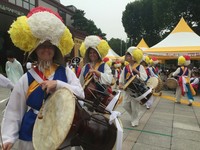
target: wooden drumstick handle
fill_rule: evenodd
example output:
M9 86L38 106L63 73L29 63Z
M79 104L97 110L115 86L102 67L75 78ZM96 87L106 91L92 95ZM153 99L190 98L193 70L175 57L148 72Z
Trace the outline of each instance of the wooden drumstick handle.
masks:
M41 107L39 112L38 115L38 119L43 119L43 113L44 103L44 99L43 102L42 107Z
M44 98L42 104L42 105L38 114L38 119L43 119L43 115L44 103L46 99L47 95L46 90L44 92Z

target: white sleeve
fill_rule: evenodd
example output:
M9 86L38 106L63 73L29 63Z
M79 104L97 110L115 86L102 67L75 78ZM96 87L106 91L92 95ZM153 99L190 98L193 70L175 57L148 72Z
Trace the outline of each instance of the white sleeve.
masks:
M1 74L0 75L0 86L6 88L13 89L14 85L10 80Z
M75 95L81 98L85 98L84 92L79 80L76 76L74 72L68 67L66 67L66 71L67 79L68 82L66 83L62 81L58 80L57 81L57 85L56 89L63 88L61 87L66 87L72 91Z
M172 76L176 77L180 72L180 68L181 67L177 68L175 72L172 73Z
M85 65L81 70L81 72L79 78L80 82L83 87L84 84L84 76L83 76L85 69Z
M194 85L199 84L199 79L197 78L195 78L191 84Z
M140 78L143 82L144 81L147 79L147 74L145 69L141 64L139 68L140 76Z
M1 128L3 143L9 142L14 143L15 143L18 138L18 135L20 128L23 116L27 109L26 102L26 95L28 88L28 83L27 74L26 74L22 76L22 77L19 81L15 86L11 94L7 105L5 111L2 121L2 128Z
M119 80L119 83L124 84L125 83L125 79L124 75L125 71L125 66L121 72Z
M151 67L149 67L150 76L153 77L159 77L153 72L153 68Z
M103 84L110 85L112 81L113 77L112 72L109 66L105 63L104 69L104 73L101 72L101 75L99 79L100 83Z

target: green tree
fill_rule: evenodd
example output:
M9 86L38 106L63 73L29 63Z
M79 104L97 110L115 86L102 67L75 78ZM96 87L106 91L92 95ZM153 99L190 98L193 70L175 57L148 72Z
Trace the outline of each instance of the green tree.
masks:
M128 36L128 37L132 39L134 44L137 44L142 37L145 38L146 42L151 46L159 42L168 35L176 25L182 16L183 17L189 25L197 34L200 34L200 28L199 24L200 18L199 14L200 12L200 1L198 0L162 0L137 0L137 1L127 4L125 11L123 12L122 21L123 25ZM196 27L192 26L196 25ZM166 31L170 31L170 32L166 32Z
M73 21L73 23L72 24L75 29L79 30L83 30L84 31L87 24L87 20L84 16L85 14L83 10L76 10L76 12L74 14L71 18Z
M125 41L118 38L111 38L108 42L110 46L112 49L113 50L118 54L118 55L123 56L127 50L131 45L131 40L129 40Z

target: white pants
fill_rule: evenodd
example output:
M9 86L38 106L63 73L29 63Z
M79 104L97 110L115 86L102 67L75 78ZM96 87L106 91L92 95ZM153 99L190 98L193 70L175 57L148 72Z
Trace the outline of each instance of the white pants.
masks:
M123 105L124 109L128 112L131 117L131 122L138 122L139 124L139 120L140 120L142 116L145 111L145 107L141 105L138 101L134 100L132 100L128 102L124 101Z
M181 95L181 87L179 85L176 89L176 101L179 102L180 102L182 96Z
M155 97L152 95L146 103L147 108L148 107L151 107L153 103Z

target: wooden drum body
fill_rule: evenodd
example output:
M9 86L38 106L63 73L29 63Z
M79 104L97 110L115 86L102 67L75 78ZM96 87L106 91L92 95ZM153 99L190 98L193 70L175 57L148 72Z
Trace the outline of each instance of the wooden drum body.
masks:
M134 98L134 100L136 100L140 102L140 104L145 104L151 96L152 94L152 89L148 87L145 83L145 82L142 81L134 76L124 85L123 89L125 90L129 90L130 92L130 96Z
M92 104L92 108L96 111L102 113L104 113L104 111L109 104L116 98L117 94L116 92L115 95L112 91L111 87L107 85L102 85L99 81L95 81L92 77L91 79L87 81L85 85L83 86L85 94L85 99L91 103ZM120 100L120 96L117 97L117 102L116 100L115 105L117 105L119 100ZM114 110L114 107L113 108Z
M158 77L150 77L147 82L147 84L146 82L147 86L155 90L155 92L160 92L161 91L163 87L163 83L160 77L156 78Z
M178 85L178 81L174 78L168 78L166 82L167 87L170 89L176 89Z

